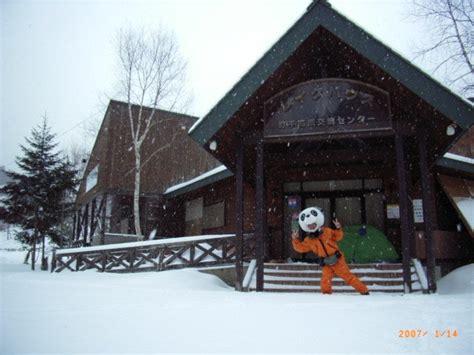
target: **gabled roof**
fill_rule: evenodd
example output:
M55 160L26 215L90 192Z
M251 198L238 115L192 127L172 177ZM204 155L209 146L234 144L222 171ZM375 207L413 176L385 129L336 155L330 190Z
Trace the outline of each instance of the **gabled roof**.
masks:
M474 109L472 104L455 94L390 48L355 24L335 10L324 0L315 0L308 8L306 12L264 55L216 105L209 113L194 124L189 133L194 140L203 145L210 140L213 136L251 96L255 91L259 89L277 68L284 63L295 50L319 27L323 27L346 43L420 97L429 104L459 126L462 130L466 130L473 124Z

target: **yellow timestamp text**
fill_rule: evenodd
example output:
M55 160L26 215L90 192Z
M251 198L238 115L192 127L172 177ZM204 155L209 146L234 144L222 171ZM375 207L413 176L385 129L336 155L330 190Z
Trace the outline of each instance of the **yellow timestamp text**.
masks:
M438 329L431 331L423 329L400 329L398 332L398 338L421 338L425 337L444 338L456 338L460 335L458 329L446 329L442 330Z

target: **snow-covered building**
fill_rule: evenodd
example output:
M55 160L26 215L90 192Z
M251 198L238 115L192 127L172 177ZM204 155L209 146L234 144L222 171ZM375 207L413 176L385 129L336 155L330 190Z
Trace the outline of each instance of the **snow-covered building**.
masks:
M76 210L73 240L80 244L95 244L114 243L134 240L133 201L135 161L128 117L128 105L123 102L112 100L109 104L85 169L76 201ZM197 118L191 116L157 109L155 122L143 144L140 205L141 211L141 225L145 237L153 233L160 235L168 235L178 233L173 226L161 221L176 217L167 215L167 211L163 208L164 204L162 194L167 187L189 179L213 168L219 164L214 158L198 146L186 133ZM152 112L145 108L146 114ZM137 107L132 107L136 114Z
M315 0L303 15L223 97L207 115L196 121L191 117L172 114L175 119L166 130L158 129L150 136L150 157L158 151L161 160L149 165L143 175L145 197L151 197L152 208L146 207L145 225L152 221L159 237L174 237L205 234L235 233L237 240L236 274L241 283L244 236L252 235L257 263L256 290L263 289L263 263L268 260L284 260L301 258L291 247L290 233L297 223L298 211L314 204L325 209L327 221L335 214L345 226L373 226L383 233L394 248L403 264L405 281L410 278L410 260L420 258L427 269L430 290L436 289L436 270L439 265L443 274L455 266L472 262L474 257L473 206L474 182L474 109L472 103L458 96L363 29L335 10L326 0ZM115 196L113 201L107 199L102 210L98 200L77 218L83 220L100 209L112 232L131 233L131 173L133 166L129 160L130 137L125 137L128 127L118 128L124 104L112 102L90 159L78 203L80 207L100 195ZM173 132L179 132L167 155L161 150ZM88 223L77 223L78 230Z
M219 161L226 166L167 189L165 196L186 218L180 222L183 234L218 233L236 233L243 244L243 234L254 233L257 247L257 289L263 289L263 261L299 257L291 248L290 234L300 209L312 205L324 207L327 221L335 214L346 225L373 225L384 233L400 255L408 279L410 258L419 257L427 267L430 289L435 290L436 266L443 265L442 273L457 265L472 262L474 255L473 231L474 155L473 137L474 110L472 103L458 96L363 29L335 10L327 1L315 0L303 15L224 96L207 115L193 125L189 135ZM238 256L236 269L242 266Z

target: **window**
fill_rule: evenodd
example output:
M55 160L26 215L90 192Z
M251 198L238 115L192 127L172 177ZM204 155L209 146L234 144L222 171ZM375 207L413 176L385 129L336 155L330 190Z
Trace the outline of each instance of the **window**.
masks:
M97 185L98 177L98 173L99 165L96 165L89 173L87 176L86 180L86 184L85 191L87 192Z
M198 235L202 233L203 207L203 197L185 202L185 235Z
M384 210L385 212L384 205L384 197L382 193L374 192L364 194L366 210L367 211L366 215L366 219L367 219L366 223L375 227L383 231L384 229L384 223L385 219Z
M362 217L361 198L357 197L343 197L339 198L336 198L335 203L336 216L346 225L356 225L362 223Z
M293 183L289 182L291 183L284 183L284 192L297 192L301 191L301 185L299 182Z
M354 190L358 190L362 189L362 179L356 180L333 180L315 181L303 182L303 191L341 191Z
M204 207L203 216L203 229L209 229L221 227L225 225L225 200L217 203L209 205Z
M204 200L202 197L186 202L185 205L186 210L185 215L185 235L201 235L205 229L211 229L225 226L225 200L212 204L204 206Z
M326 221L330 221L334 212L344 225L369 224L383 231L385 222L385 203L383 191L383 179L347 179L345 180L326 180L301 182L302 191L298 191L295 188L293 194L298 194L303 198L304 204L304 208L315 205L324 209ZM296 186L301 183L295 182L287 182L284 186L285 192L289 192L291 186Z

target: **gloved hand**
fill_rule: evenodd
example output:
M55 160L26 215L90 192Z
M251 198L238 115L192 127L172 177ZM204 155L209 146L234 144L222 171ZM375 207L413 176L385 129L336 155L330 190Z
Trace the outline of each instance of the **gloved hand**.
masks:
M298 240L299 238L299 232L297 230L293 230L291 236L292 239L294 240Z
M334 224L335 229L341 229L342 225L341 227L341 224L336 217L332 220L333 226Z

